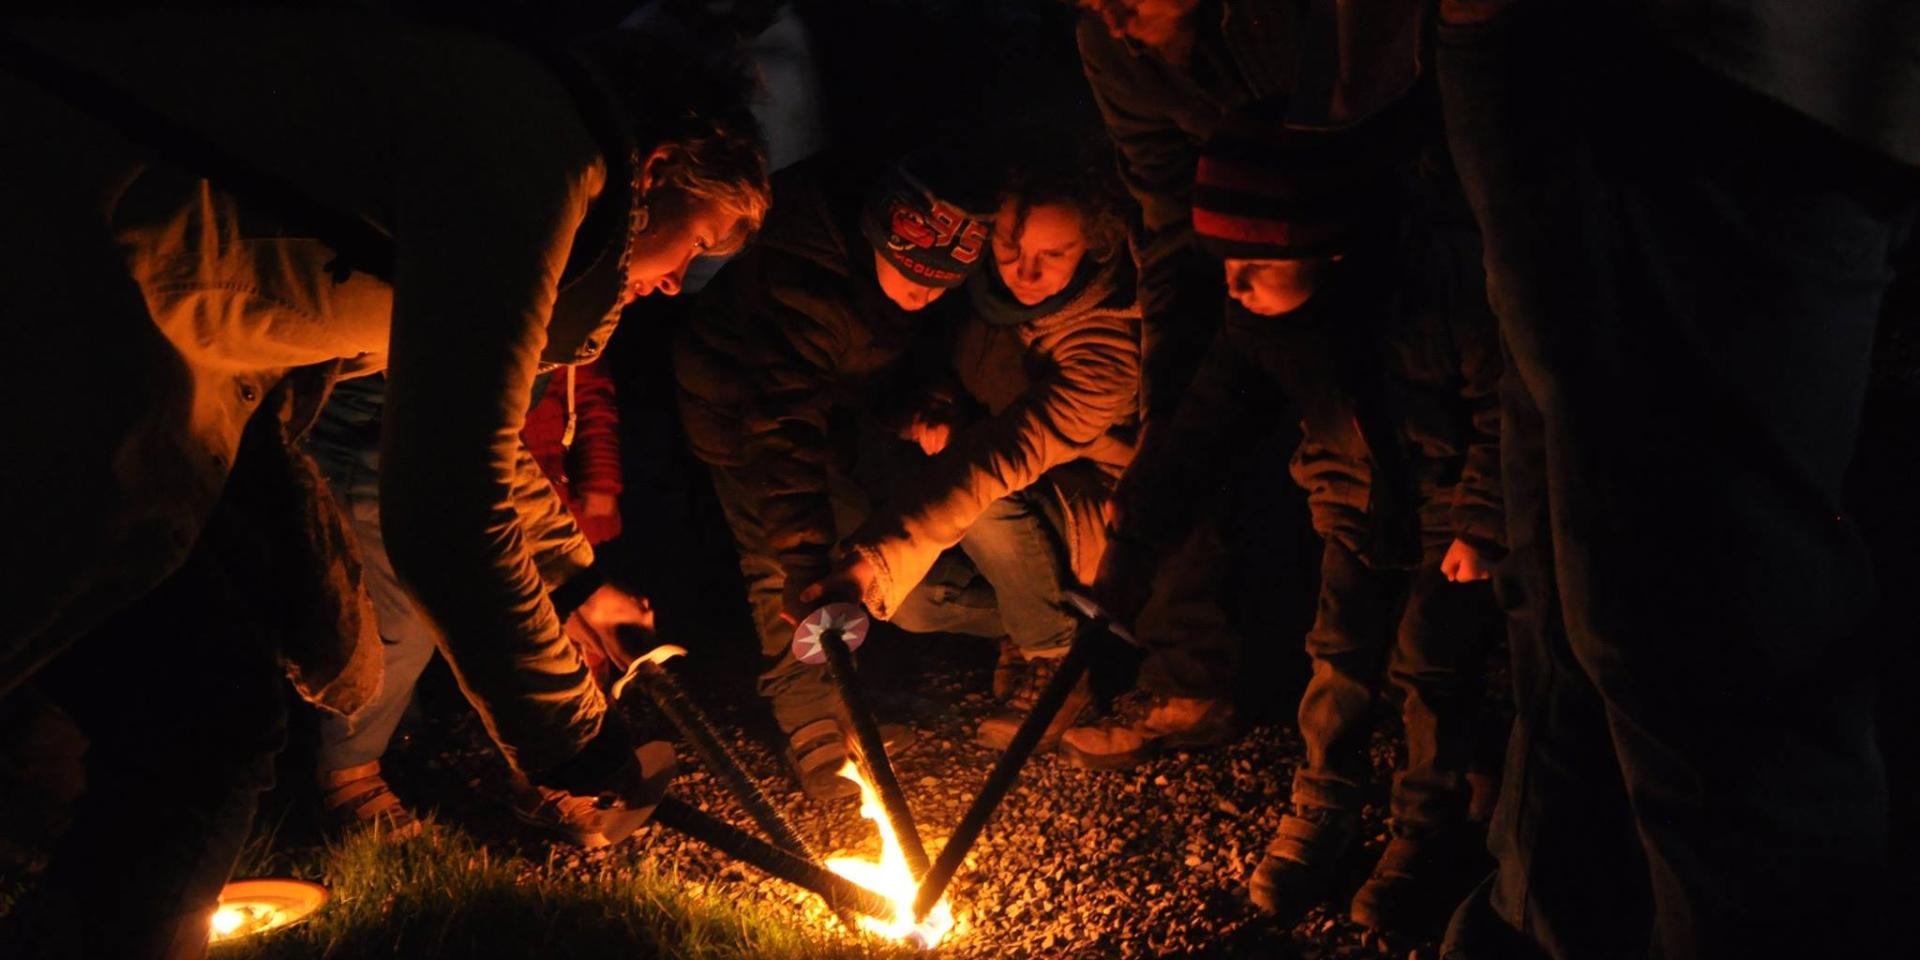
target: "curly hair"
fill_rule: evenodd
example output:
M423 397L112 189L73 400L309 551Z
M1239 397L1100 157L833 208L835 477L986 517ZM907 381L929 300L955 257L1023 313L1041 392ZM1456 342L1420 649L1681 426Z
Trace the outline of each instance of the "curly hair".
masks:
M1090 258L1103 263L1123 251L1127 243L1129 201L1116 175L1111 150L1104 139L1082 138L1080 142L1052 143L1022 151L1009 166L999 193L1000 205L1013 204L1014 220L1009 226L1017 236L1033 206L1063 205L1080 213Z
M643 154L665 146L667 154L656 168L657 182L695 198L714 201L740 217L740 230L718 242L711 252L725 254L742 248L762 223L771 202L764 137L750 106L759 89L758 76L740 43L723 33L699 35L681 28L644 31L613 31L575 43L611 87L636 144Z

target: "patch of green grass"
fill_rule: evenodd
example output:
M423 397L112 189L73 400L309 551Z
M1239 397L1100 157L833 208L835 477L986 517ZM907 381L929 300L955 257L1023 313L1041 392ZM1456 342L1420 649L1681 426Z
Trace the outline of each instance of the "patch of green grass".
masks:
M262 843L249 851L237 876L266 872L303 876L326 884L332 899L306 923L277 933L225 945L213 951L214 960L383 957L430 958L673 958L677 960L723 960L727 958L836 958L909 956L904 950L846 938L827 928L801 928L774 906L691 889L649 867L607 863L597 875L584 875L548 864L495 854L452 827L429 823L422 836L395 844L366 833L315 852L307 862Z

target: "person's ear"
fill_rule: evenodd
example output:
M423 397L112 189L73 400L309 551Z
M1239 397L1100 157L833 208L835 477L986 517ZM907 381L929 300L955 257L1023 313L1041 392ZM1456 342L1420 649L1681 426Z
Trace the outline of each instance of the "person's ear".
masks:
M640 193L644 195L652 191L666 163L673 158L678 151L678 147L671 145L662 145L657 147L642 160L638 181Z

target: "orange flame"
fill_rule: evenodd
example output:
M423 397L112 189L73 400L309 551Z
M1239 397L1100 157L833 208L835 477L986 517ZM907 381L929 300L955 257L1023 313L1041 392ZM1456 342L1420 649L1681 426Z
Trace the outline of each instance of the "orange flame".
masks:
M855 764L849 761L838 774L859 785L861 796L861 815L875 823L882 841L882 856L879 862L857 857L828 858L826 866L838 874L886 897L893 903L893 918L888 920L864 916L859 918L862 929L891 940L909 942L923 950L937 945L952 928L954 922L950 902L945 897L929 912L925 920L915 924L912 905L919 887L907 864L902 848L875 790L860 774Z

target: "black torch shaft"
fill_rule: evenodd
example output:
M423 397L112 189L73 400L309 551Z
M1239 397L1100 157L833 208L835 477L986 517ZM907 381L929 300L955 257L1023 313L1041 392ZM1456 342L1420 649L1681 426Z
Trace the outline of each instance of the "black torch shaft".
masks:
M922 920L939 901L962 862L1013 785L1046 730L1062 708L1070 692L1089 666L1096 636L1108 628L1106 619L1083 622L1062 662L992 770L932 866L921 881L913 907L916 921Z
M894 909L891 901L877 893L836 874L819 864L792 854L701 811L669 795L662 799L653 813L652 820L712 847L768 874L806 889L822 897L832 909L843 914L849 910L887 920L892 920Z
M885 749L884 740L858 681L851 653L839 629L829 628L820 636L820 644L855 738L856 754L868 780L873 786L902 849L908 867L916 879L927 874L929 863L922 841Z
M807 860L818 861L819 857L745 770L705 713L690 697L674 676L657 662L641 665L636 677L649 697L683 736L706 767L714 772L735 799L776 844Z

